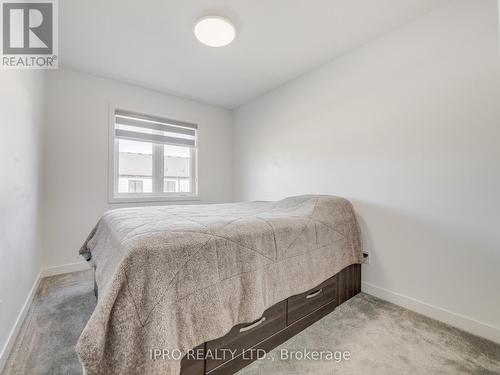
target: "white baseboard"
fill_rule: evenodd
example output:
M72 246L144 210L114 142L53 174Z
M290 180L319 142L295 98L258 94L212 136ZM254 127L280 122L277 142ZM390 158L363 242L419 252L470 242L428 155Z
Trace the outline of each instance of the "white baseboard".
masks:
M2 372L17 337L30 307L39 285L40 281L42 277L42 271L40 271L34 282L34 283L19 313L12 328L2 349L0 353L0 373Z
M57 266L43 268L41 272L41 276L42 278L61 274L80 271L91 269L89 265L86 261L81 261L83 262L79 262Z
M438 307L398 293L367 283L362 281L362 291L366 293L395 304L421 314L428 317L445 323L474 335L482 337L500 344L500 328L481 322L469 317Z

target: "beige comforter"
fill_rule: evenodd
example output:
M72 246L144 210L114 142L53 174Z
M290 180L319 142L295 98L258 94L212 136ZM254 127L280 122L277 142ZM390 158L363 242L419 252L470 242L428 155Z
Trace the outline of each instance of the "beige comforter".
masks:
M99 290L98 303L77 344L77 351L86 374L179 374L180 359L152 359L152 351L159 349L175 353L179 350L186 351L206 341L225 335L234 325L258 319L267 308L284 299L312 288L349 265L363 262L359 230L351 204L346 199L330 196L298 196L275 202L260 202L208 205L170 206L117 209L105 213L79 252L96 265L96 279Z

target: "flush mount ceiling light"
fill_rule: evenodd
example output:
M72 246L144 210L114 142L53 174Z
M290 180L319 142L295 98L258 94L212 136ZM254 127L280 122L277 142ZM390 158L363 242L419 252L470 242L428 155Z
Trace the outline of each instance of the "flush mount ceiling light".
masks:
M197 39L204 44L213 47L222 47L228 45L234 40L236 33L234 25L226 18L218 16L207 16L199 19L196 23L194 29L194 33Z

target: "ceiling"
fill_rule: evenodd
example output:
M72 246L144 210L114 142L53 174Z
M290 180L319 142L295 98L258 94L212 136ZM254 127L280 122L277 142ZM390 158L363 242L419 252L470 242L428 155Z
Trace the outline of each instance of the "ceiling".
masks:
M228 108L234 108L348 51L405 24L442 5L450 0L150 0L146 1L128 0L65 0L59 2L60 49L59 53L61 66L130 83ZM196 41L192 31L196 19L206 14L218 14L231 19L237 27L237 37L230 46L222 48L210 48Z

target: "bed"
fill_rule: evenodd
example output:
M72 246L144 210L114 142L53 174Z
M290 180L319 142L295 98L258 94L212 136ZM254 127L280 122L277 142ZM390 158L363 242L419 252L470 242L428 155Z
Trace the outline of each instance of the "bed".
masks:
M86 375L115 373L126 374L231 374L261 356L262 351L249 349L269 350L305 328L360 291L360 284L362 256L360 234L352 206L347 200L338 197L313 195L293 197L274 202L258 202L223 204L125 208L106 212L92 231L79 252L95 268L95 280L99 295L98 303L77 344L77 352Z

